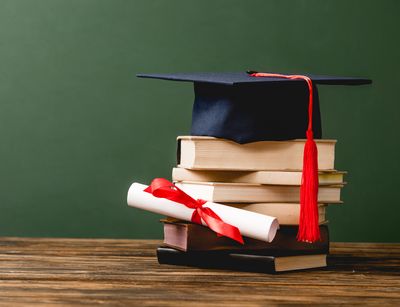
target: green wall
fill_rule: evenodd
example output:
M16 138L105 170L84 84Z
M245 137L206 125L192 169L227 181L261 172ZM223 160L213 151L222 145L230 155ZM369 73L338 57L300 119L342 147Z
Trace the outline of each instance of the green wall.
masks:
M373 86L355 87L319 87L325 137L338 139L336 167L350 172L343 193L344 205L330 208L329 216L333 241L400 241L398 226L400 213L398 201L400 165L399 161L400 147L398 133L400 128L399 77L399 22L400 1L280 1L208 1L48 0L0 0L0 236L44 236L161 238L161 228L156 215L126 207L126 193L130 183L136 181L147 183L154 177L168 177L174 164L176 135L188 134L191 113L192 87L188 84L137 79L134 75L139 72L220 71L242 71L248 68L269 71L293 71L369 77L375 80Z

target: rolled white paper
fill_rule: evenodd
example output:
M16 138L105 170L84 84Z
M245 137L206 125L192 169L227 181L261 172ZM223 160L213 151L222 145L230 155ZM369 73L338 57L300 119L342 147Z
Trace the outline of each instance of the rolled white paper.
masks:
M270 242L274 239L276 232L279 228L279 224L277 218L236 208L211 202L207 202L203 206L211 209L226 223L237 227L242 235L251 238L261 240L266 242ZM129 189L127 197L127 201L128 205L137 208L179 219L187 221L191 221L191 219L194 209L189 208L182 204L163 198L159 198L154 196L150 193L144 191L148 186L138 183L133 183ZM202 221L203 225L207 225Z

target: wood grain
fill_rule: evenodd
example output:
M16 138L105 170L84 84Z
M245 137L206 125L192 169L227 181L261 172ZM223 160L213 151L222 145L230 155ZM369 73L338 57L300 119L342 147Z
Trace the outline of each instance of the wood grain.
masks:
M199 269L158 264L155 255L155 249L162 242L147 240L79 239L14 238L0 238L0 304L6 306L29 305L92 305L97 304L114 305L139 304L144 306L159 305L175 306L179 304L200 306L205 305L254 306L269 304L286 304L290 303L303 304L386 304L400 305L400 244L346 243L332 243L329 268L299 272L292 272L275 275Z

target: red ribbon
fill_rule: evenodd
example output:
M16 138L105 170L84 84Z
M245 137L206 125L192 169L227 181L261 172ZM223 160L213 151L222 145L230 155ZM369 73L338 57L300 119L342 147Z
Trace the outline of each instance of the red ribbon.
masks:
M205 223L205 224L219 236L226 236L242 244L244 244L241 234L238 228L222 221L222 220L212 209L202 206L207 202L200 199L196 200L177 187L169 181L163 178L156 178L151 183L144 191L149 193L158 198L164 198L184 205L189 208L194 209L191 219L192 222L202 225L202 219Z

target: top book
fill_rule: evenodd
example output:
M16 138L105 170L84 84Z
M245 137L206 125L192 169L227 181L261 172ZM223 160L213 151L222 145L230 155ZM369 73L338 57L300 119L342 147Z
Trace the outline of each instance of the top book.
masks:
M178 161L178 165L183 168L191 169L228 170L279 170L298 171L302 169L303 165L303 155L305 140L299 139L287 141L262 141L245 144L239 144L229 140L210 137L186 136L181 136L177 138L178 144L177 155ZM336 140L327 140L316 140L318 151L318 166L319 170L334 170L334 153Z

